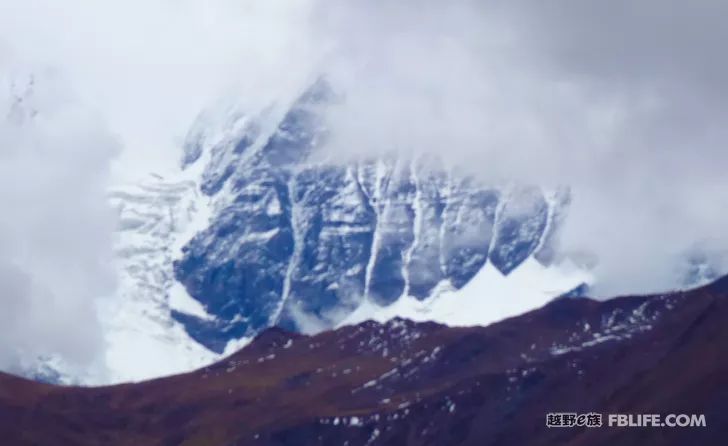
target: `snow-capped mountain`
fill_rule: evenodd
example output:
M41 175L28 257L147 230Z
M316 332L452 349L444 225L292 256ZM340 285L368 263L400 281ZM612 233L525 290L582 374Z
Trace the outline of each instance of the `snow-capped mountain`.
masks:
M27 376L51 382L84 383L136 381L195 369L239 349L261 331L273 325L308 333L374 319L382 322L397 317L463 326L483 325L525 312L561 295L582 295L593 278L587 269L554 255L558 230L567 213L570 197L568 189L550 190L515 184L486 184L433 157L393 154L344 162L328 159L318 151L328 137L323 114L335 97L325 82L317 82L298 98L252 113L233 102L204 111L189 130L180 163L172 162L163 173L149 173L114 186L108 198L120 217L115 239L118 293L101 301L100 314L105 336L104 372L84 375L69 371L61 357L49 356L23 366ZM706 282L720 274L708 257L700 251L686 260L686 288ZM18 120L20 108L8 116Z
M121 218L116 245L121 279L119 297L104 307L109 349L106 357L113 381L133 380L192 369L240 346L263 329L276 325L295 331L312 332L369 319L385 320L397 316L462 325L484 324L531 309L590 280L588 274L570 264L553 262L553 243L569 200L568 190L544 191L535 187L483 184L429 157L384 156L345 164L321 157L317 150L328 137L321 113L334 98L326 83L319 81L290 104L272 107L256 114L245 113L236 106L220 107L201 114L187 136L180 170L117 187L110 197Z
M535 308L560 295L581 295L592 278L587 269L555 255L556 240L570 201L569 189L548 190L520 184L487 184L431 156L408 156L394 153L347 162L329 159L319 151L328 138L324 115L335 96L324 81L317 82L298 98L253 113L234 103L204 111L190 129L179 165L171 162L165 173L151 173L115 186L108 196L120 219L115 241L119 285L116 296L102 301L100 315L105 335L105 373L81 377L66 371L61 358L42 358L27 374L56 382L117 382L141 380L196 369L238 349L271 325L308 333L374 319L382 322L398 316L418 321L430 320L452 325L484 325ZM706 282L717 274L702 257L689 258L686 286Z

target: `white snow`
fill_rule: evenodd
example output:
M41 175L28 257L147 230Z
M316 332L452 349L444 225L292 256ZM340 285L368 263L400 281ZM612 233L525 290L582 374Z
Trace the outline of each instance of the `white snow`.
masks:
M377 214L378 216L372 238L370 258L365 271L365 296L369 295L371 280L375 263L381 243L380 224L380 220L381 210L377 210L381 205L381 200L380 200L382 192L381 187L382 179L386 172L386 168L382 160L378 160L376 165L375 188L373 192L373 197L369 197L370 204Z
M165 175L150 175L132 184L118 184L110 194L110 200L119 212L120 227L115 235L116 266L118 273L117 295L102 300L99 305L99 316L104 332L106 347L104 354L106 372L104 377L83 380L82 384L104 384L143 380L188 371L213 362L220 357L190 338L181 325L171 318L171 309L209 319L202 305L187 295L183 287L174 280L173 261L181 255L180 249L199 228L206 226L209 218L206 198L200 194L196 182L188 178L196 172L183 172L179 170Z
M253 339L253 337L242 337L244 338L235 339L228 341L221 357L226 357L231 355L237 352L249 344Z
M107 334L106 339L108 347L105 357L108 376L101 382L86 382L83 384L103 384L146 380L192 370L213 362L218 359L217 355L191 340L179 324L166 323L127 311L115 320L115 325Z
M270 318L271 325L277 323L280 319L291 292L291 287L293 276L295 272L295 268L302 254L304 244L299 231L294 229L293 234L294 242L294 251L289 260L286 269L280 302ZM293 228L299 228L298 218L299 220L300 205L294 200L292 200L291 209L291 224ZM293 178L287 184L289 196L294 197L294 181Z
M404 260L402 264L402 273L405 283L404 293L407 295L410 289L410 279L409 275L411 262L413 253L419 244L419 238L422 231L422 219L423 219L421 207L421 187L417 173L417 164L413 162L409 165L410 171L410 180L415 188L415 192L412 203L413 217L413 240L410 246L406 251L404 255Z
M280 202L280 201L277 197L273 197L268 203L266 207L266 214L270 216L274 216L278 215L282 213L282 208Z
M173 281L169 290L169 307L183 313L198 317L204 320L211 320L215 318L207 313L203 305L189 295L184 287L178 281Z
M585 272L570 264L547 267L530 257L506 277L488 262L469 283L459 290L445 291L421 302L412 296L404 296L389 306L382 307L366 299L361 306L340 323L339 326L356 324L371 319L382 323L396 317L402 317L417 321L433 321L455 326L464 326L485 325L538 308L556 297L573 289L583 283L591 283L591 277Z

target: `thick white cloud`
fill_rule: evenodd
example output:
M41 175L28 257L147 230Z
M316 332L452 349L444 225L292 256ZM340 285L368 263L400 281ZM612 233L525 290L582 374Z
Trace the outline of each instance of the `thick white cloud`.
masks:
M124 166L133 169L136 163L145 163L149 166L162 165L174 157L190 123L200 110L222 95L237 95L251 108L259 107L295 88L311 75L310 67L317 63L316 47L312 46L310 23L311 2L306 0L285 1L189 0L135 0L117 1L71 0L60 3L52 0L0 0L0 39L18 58L58 68L70 79L83 101L96 107L106 118L112 131L117 133L126 147L121 161L129 161Z
M586 1L362 0L136 0L100 2L92 0L0 0L0 75L6 80L37 71L37 116L3 120L0 138L0 207L0 276L8 291L3 294L2 345L0 356L8 363L13 345L31 352L62 351L67 356L89 357L97 342L90 300L111 291L107 268L112 225L103 196L115 145L121 146L123 173L177 161L179 143L196 113L220 96L237 96L252 110L287 97L322 73L327 75L345 99L330 112L331 154L342 160L382 151L435 152L491 181L511 179L547 185L568 184L574 188L574 204L564 235L564 249L594 251L600 258L598 291L603 294L668 288L676 283L676 258L698 240L716 249L727 250L728 198L726 105L728 65L721 51L728 33L721 21L728 11L724 3L707 0ZM13 109L13 95L3 89L1 114Z
M719 55L728 34L720 19L728 13L728 5L711 1L684 2L672 1L617 2L457 1L384 2L374 1L323 3L318 31L337 38L337 51L329 73L347 97L329 116L335 139L329 149L343 157L394 149L437 153L494 181L513 179L546 185L566 184L572 186L575 201L563 237L563 249L592 251L599 257L597 293L604 295L665 289L680 285L679 265L697 242L726 253L728 242L723 229L728 223L728 164L726 112L728 62Z
M114 279L112 270L111 235L115 221L106 200L107 178L111 159L119 149L118 143L93 113L76 102L62 78L51 72L41 71L31 75L22 75L17 70L12 77L0 72L0 231L0 339L0 368L15 370L33 364L37 358L58 355L68 361L71 367L91 365L102 348L100 327L96 315L96 299L113 293Z

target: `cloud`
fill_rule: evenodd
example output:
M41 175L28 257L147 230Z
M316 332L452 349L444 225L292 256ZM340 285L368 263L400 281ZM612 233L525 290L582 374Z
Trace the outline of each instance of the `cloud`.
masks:
M564 251L590 251L598 256L596 292L601 295L662 290L681 285L680 265L697 243L725 253L728 243L723 229L728 222L728 180L723 170L728 163L726 113L728 61L718 56L728 32L719 20L728 12L728 5L710 1L581 2L489 1L349 2L335 6L323 4L318 30L337 42L329 74L345 97L330 113L329 120L333 135L329 150L343 159L392 150L439 154L452 164L465 166L488 182L514 180L548 186L568 184L575 195L562 239Z
M32 75L21 75L18 69L14 75L0 73L0 237L0 305L3 309L0 319L0 368L17 372L32 366L39 357L61 357L72 367L87 367L94 363L103 346L95 303L97 298L110 295L114 289L111 244L114 218L106 199L107 178L110 160L118 150L118 144L92 112L77 104L61 76L41 70Z
M112 239L115 223L105 197L110 183L145 175L151 170L173 170L182 156L180 144L196 114L222 96L237 97L246 109L255 110L270 105L271 101L289 100L313 77L320 46L312 46L310 26L311 1L139 0L100 3L92 0L71 0L60 4L51 0L0 0L0 203L0 283L5 291L0 296L4 308L0 368L16 370L33 362L37 356L58 355L79 368L102 360L102 329L95 313L97 299L114 294Z
M265 106L272 100L291 95L310 74L310 67L317 63L316 49L312 45L309 16L311 2L303 0L238 1L234 0L137 0L102 2L91 0L71 0L60 3L50 0L2 0L0 5L0 39L21 59L58 68L72 82L81 99L104 115L111 130L117 134L126 148L120 160L126 169L135 170L142 164L153 167L165 166L171 158L179 157L179 145L193 119L201 110L222 95L235 95L250 108Z
M726 109L728 62L721 56L728 31L720 22L728 11L723 2L662 0L594 2L540 1L332 0L130 0L122 2L27 0L0 0L0 74L6 82L35 72L37 116L13 117L14 94L3 88L1 113L10 113L0 132L0 204L4 210L0 223L0 273L9 290L2 297L5 308L0 361L11 362L12 346L35 353L63 350L66 355L86 360L98 346L91 302L112 289L108 268L113 223L103 198L114 151L123 148L116 173L131 174L177 162L181 140L197 113L221 96L237 97L251 110L291 98L316 76L325 74L344 98L327 117L332 136L328 154L341 161L392 150L436 154L491 182L513 180L550 186L569 184L575 196L562 239L564 251L592 251L599 257L597 292L604 295L675 287L679 258L697 242L728 253L726 231L728 202Z

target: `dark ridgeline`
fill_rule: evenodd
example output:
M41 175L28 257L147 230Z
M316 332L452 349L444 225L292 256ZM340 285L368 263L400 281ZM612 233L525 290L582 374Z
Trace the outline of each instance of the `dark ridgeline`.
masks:
M98 388L62 388L0 374L0 436L2 445L351 445L644 445L725 444L728 428L728 286L724 280L694 291L657 296L625 297L602 302L585 299L562 298L529 313L486 327L456 328L397 319L384 324L368 322L309 337L273 328L262 332L251 345L222 362L192 373L140 383ZM675 429L639 428L545 428L546 412L569 412L706 414L708 427Z

